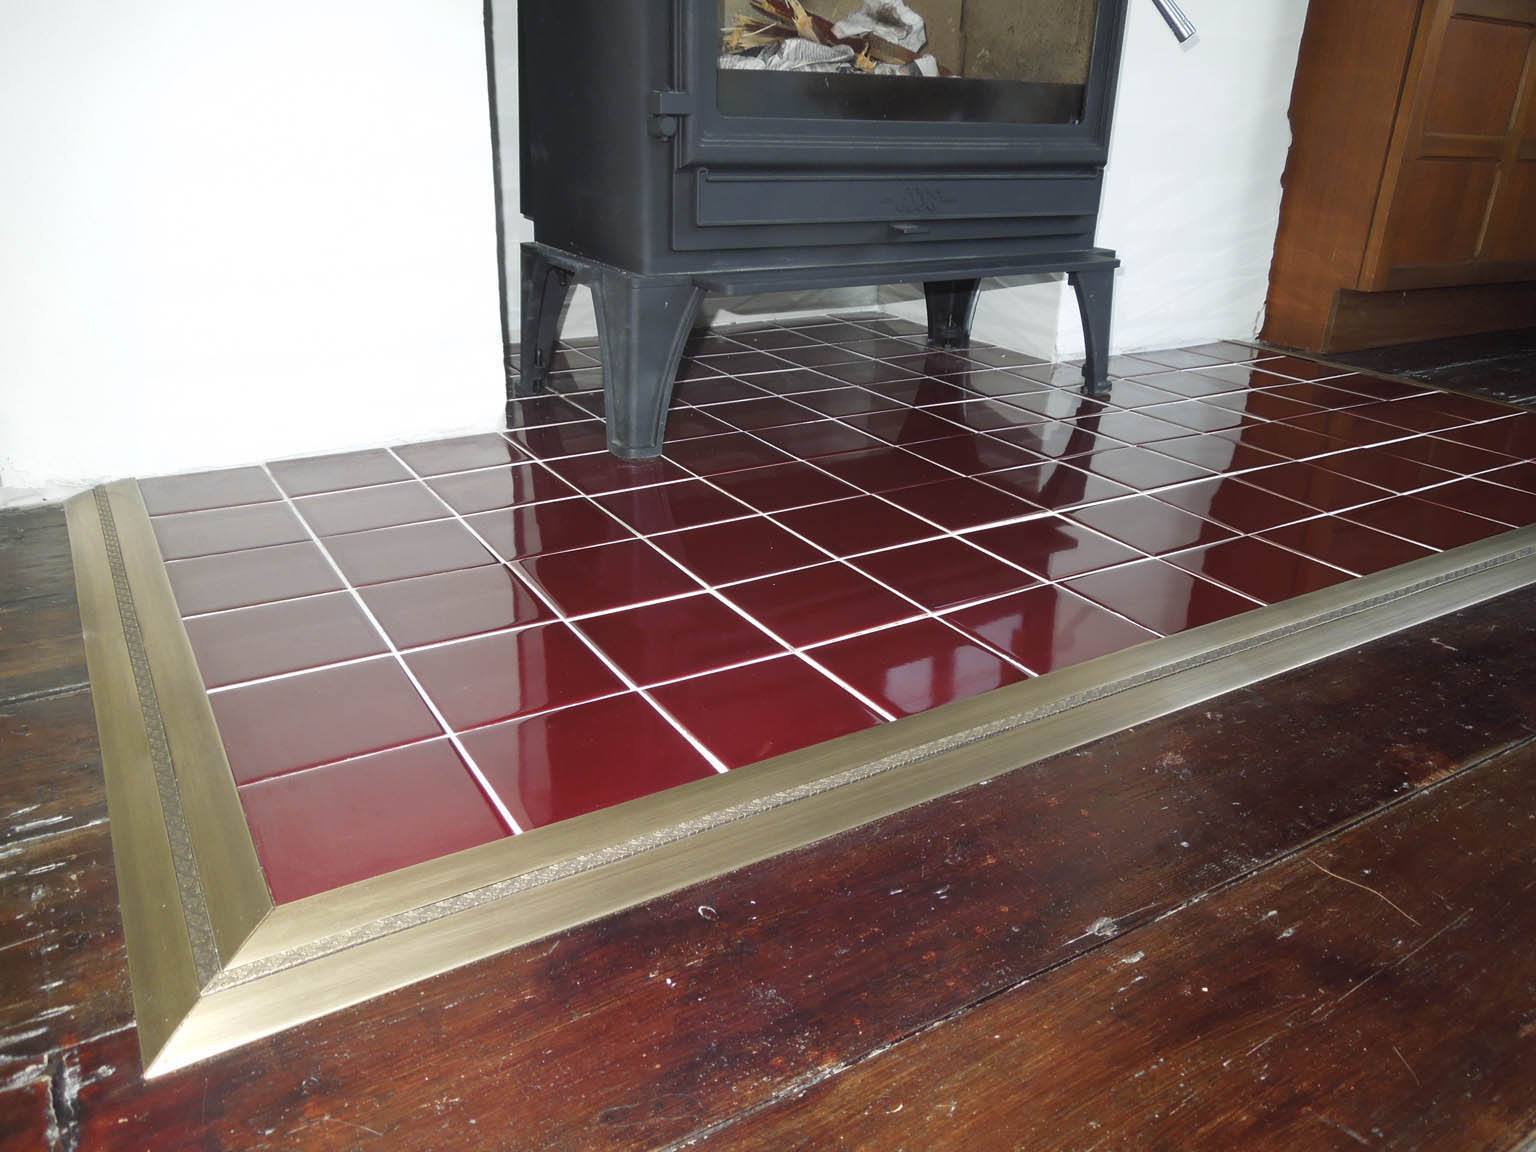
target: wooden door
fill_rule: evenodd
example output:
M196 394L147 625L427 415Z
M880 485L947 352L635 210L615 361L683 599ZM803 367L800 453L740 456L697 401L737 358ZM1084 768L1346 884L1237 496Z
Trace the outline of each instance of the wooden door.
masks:
M1405 100L1395 129L1362 274L1361 289L1388 290L1494 283L1536 278L1536 0L1440 0L1426 9L1406 75Z

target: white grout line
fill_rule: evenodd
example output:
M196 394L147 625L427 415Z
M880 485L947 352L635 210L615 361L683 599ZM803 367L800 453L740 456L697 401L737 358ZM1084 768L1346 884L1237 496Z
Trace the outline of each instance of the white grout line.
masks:
M496 791L490 784L452 727L403 658L397 647L353 584L340 567L322 540L311 528L287 493L283 491L283 500L300 520L315 545L350 594L355 604L376 630L397 665L407 678L460 756L485 796L514 836L523 830ZM277 480L263 464L261 465L275 485Z
M1159 493L1169 491L1208 479L1235 474L1230 472L1211 472L1209 477L1198 477L1148 489L1134 490L1121 497L1079 505L1073 505L1058 509L1040 509L991 524L979 525L959 530L951 530L922 515L904 507L884 494L871 492L819 465L816 460L786 454L787 458L779 463L801 463L850 486L855 494L873 497L908 515L913 516L934 528L934 535L849 557L840 557L774 518L793 509L783 509L768 513L761 512L740 500L714 482L713 476L699 474L673 460L673 464L734 501L742 505L744 510L742 516L724 521L712 521L706 524L671 530L667 533L642 533L600 502L600 497L619 494L623 489L610 493L587 494L566 481L573 494L563 498L569 500L579 497L596 505L611 518L618 522L633 538L646 542L650 547L698 582L704 591L712 595L718 600L777 643L784 649L783 653L760 657L716 668L711 668L704 672L663 682L667 684L676 683L715 672L724 671L778 658L784 654L794 654L888 719L895 719L889 711L844 681L807 654L807 650L822 647L835 642L872 634L925 618L936 620L969 642L976 642L1029 674L1035 674L1010 654L987 641L961 629L944 617L955 612L1009 597L1027 589L1015 589L936 610L929 609L898 590L859 568L851 562L861 557L899 549L917 544L935 541L946 538L958 540L972 548L1040 582L1028 587L1056 586L1071 592L1070 588L1060 581L1040 577L1028 569L990 551L968 538L969 534L988 528L1024 522L1037 519L1065 517L1069 512L1083 508L1112 503L1139 495L1155 496ZM917 610L913 615L843 636L816 640L812 644L798 647L789 643L747 612L740 608L723 595L720 590L753 580L774 578L815 565L759 576L750 577L716 586L701 579L684 564L672 558L651 540L651 536L659 536L753 518L759 516L790 533L825 555L829 560L816 562L836 562L852 569L860 575L912 605ZM644 697L692 744L715 766L717 771L723 771L724 767L682 724L648 694L648 689L643 689L612 662L606 656L577 625L582 620L601 616L698 594L697 592L688 592L641 603L628 603L596 612L571 615L566 613L537 587L529 577L514 563L510 562L492 547L475 528L466 522L466 514L462 514L452 507L443 496L430 486L430 481L482 471L487 472L510 467L541 467L547 473L563 480L548 464L549 460L568 459L574 456L531 457L531 451L515 439L510 430L501 434L501 438L509 444L513 451L529 458L480 467L434 474L425 478L394 449L387 449L406 470L415 482L422 483L428 492L448 509L448 515L425 522L453 519L462 524L488 552L513 571L517 579L554 614L556 620L570 626L604 664L609 667L628 688ZM883 382L878 386L865 386L842 380L814 367L801 365L786 361L785 369L765 369L764 372L773 371L796 370L826 377L828 388L809 390L805 392L780 394L761 388L738 376L727 374L710 379L727 380L761 392L764 399L770 397L787 401L806 411L812 418L804 423L828 422L853 429L878 442L869 446L870 451L883 447L887 450L911 455L958 478L967 478L985 484L984 476L969 476L965 473L911 451L901 445L882 440L856 425L846 423L844 418L822 412L808 404L799 402L795 396L815 394L819 392L855 390L869 393L894 406L886 411L898 413L904 410L915 410L953 424L957 435L983 436L1025 451L1029 450L993 434L1004 429L977 429L953 422L933 411L932 406L911 405L879 390L879 386L915 384L925 378L921 373L910 378ZM351 594L377 629L397 661L405 669L413 684L431 709L471 768L508 822L509 826L516 830L516 823L495 798L495 794L458 740L457 735L438 712L435 706L427 697L422 687L403 662L400 651L389 638L362 600L359 594L336 565L323 543L323 538L317 535L300 513L300 521L313 542L320 546L323 554L346 585L345 591ZM1318 467L1324 467L1316 462L1344 452L1384 447L1436 435L1436 432L1423 432L1405 429L1405 434L1397 439L1366 445L1351 445L1297 461L1278 459L1274 463L1278 464L1287 462L1310 463ZM466 643L491 635L507 634L538 626L542 622L533 622L526 625L515 625L466 637L458 637L409 649L414 652ZM1108 411L1113 412L1146 413L1148 409L1179 403L1205 403L1205 396L1185 397L1171 394L1169 400L1157 404L1128 407L1108 403ZM1344 510L1319 510L1317 515L1300 519L1292 524L1307 523L1315 519L1343 518L1346 511L1410 493L1397 493L1386 491L1379 500L1366 501ZM1156 559L1166 563L1162 557L1153 556L1140 549L1108 536L1076 521L1072 521L1078 527L1130 548L1138 554L1138 559L1125 561L1124 564L1140 563L1145 559ZM1098 475L1076 465L1070 460L1042 456L1038 462L1021 464L1017 468L1034 467L1044 467L1050 465L1073 467L1090 475ZM1008 396L996 396L986 393L976 392L974 400L956 401L968 403L996 403L1008 407L1021 407L1021 410L1035 414L1033 410L1016 405L1008 405ZM743 434L781 451L773 442L757 434L770 428L754 430L744 429L729 426L718 435ZM238 685L228 685L212 691L223 691L246 684L284 679L320 669L310 668L245 682ZM680 407L693 409L708 415L708 409L722 404L741 401L718 401L713 404L683 403ZM1046 389L1068 391L1067 386L1044 381L1038 381L1031 377L1020 377L1030 383L1042 385ZM1146 444L1125 442L1125 447L1132 447L1156 453L1155 442ZM298 514L298 505L278 485L278 490L283 501ZM1219 435L1221 430L1205 431L1190 427L1183 435ZM1133 624L1138 623L1123 614L1099 604L1095 601L1090 601L1100 608ZM977 371L988 371L1007 372L1007 366L993 366L978 363ZM370 656L335 663L324 667L340 667L378 657ZM534 500L521 505L510 506L507 511L553 502L548 500ZM1328 408L1314 406L1318 412L1347 411L1359 405L1350 405L1343 408ZM1476 476L1475 473L1458 473L1444 484ZM564 424L583 422L579 416L571 420L549 425L540 425L535 427L558 427ZM1216 393L1218 395L1228 395L1247 390L1251 387L1234 385L1231 392ZM1389 403L1375 397L1362 396L1360 403ZM1486 423L1504 417L1500 416L1481 421L1472 421L1456 427L1469 427L1475 424ZM875 363L883 362L882 358L855 353L868 362ZM1271 420L1261 417L1251 417L1262 422L1285 424L1286 418ZM384 525L377 528L356 531L381 531L406 525ZM1062 424L1065 420L1041 419L1035 424ZM544 711L517 718L523 720L560 709L548 709ZM761 351L771 356L772 350L758 349L743 345L743 351ZM1019 395L1038 395L1042 389L1035 388L1027 391L1020 391ZM1168 372L1188 372L1198 370L1194 368L1175 369L1171 367ZM1434 483L1412 491L1416 492L1426 491L1439 485ZM1123 565L1117 564L1093 572L1108 572ZM588 453L578 453L573 456L590 455L595 456L603 454L601 450ZM798 507L805 507L823 505L830 502L814 501L810 504ZM1106 433L1101 433L1104 439L1118 442L1116 438ZM1304 413L1287 419L1295 420L1311 414ZM1255 599L1234 589L1230 589L1247 599ZM259 607L254 605L223 611L242 611L246 607ZM967 390L962 385L947 381L963 391ZM1494 465L1484 471L1493 471L1503 465ZM920 352L920 348L914 343L914 356ZM851 413L849 417L867 415L866 413ZM294 600L313 598L306 596L290 598ZM1285 549L1299 555L1307 555L1292 549ZM1254 469L1245 469L1244 471L1253 471L1264 466L1256 465ZM1296 383L1325 382L1297 380ZM1216 364L1200 366L1206 368L1218 367ZM643 485L642 489L663 485ZM883 333L876 333L883 338L891 339ZM995 489L1011 496L1005 489ZM1214 408L1225 408L1220 405L1208 405ZM331 595L334 591L314 595ZM1277 547L1286 547L1266 540ZM1006 468L997 470L1002 472L1011 470ZM1282 387L1287 385L1279 384L1271 387ZM498 508L485 511L503 511ZM411 483L410 479L398 483ZM213 615L217 613L205 613L200 615ZM844 499L853 499L852 494ZM660 685L647 686L651 689ZM351 491L349 488L337 491ZM1177 456L1168 458L1178 460ZM811 348L816 345L804 345ZM1277 373L1277 379L1283 378ZM794 425L782 425L789 428ZM1019 425L1026 428L1031 425ZM1255 534L1243 533L1250 536Z
M454 517L492 555L512 572L519 581L556 616L557 620L571 630L584 645L631 691L639 693L674 729L698 751L717 773L724 773L729 767L710 750L604 652L579 628L571 617L515 563L504 556L456 511ZM636 539L644 539L631 527L587 494L581 493L585 498L618 523ZM651 547L665 558L665 553ZM542 461L534 460L535 464L542 465ZM681 598L683 594L668 599Z

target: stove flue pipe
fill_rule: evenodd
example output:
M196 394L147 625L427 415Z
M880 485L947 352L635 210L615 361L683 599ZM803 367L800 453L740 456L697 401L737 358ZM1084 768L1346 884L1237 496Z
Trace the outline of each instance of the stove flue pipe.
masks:
M1174 0L1152 0L1179 42L1184 43L1196 34L1196 28Z

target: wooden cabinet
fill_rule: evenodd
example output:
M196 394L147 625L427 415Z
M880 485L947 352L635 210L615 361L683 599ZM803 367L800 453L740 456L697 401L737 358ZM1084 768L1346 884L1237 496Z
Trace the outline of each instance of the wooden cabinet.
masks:
M1323 352L1536 323L1536 0L1312 0L1291 100L1292 140L1263 337L1279 345Z

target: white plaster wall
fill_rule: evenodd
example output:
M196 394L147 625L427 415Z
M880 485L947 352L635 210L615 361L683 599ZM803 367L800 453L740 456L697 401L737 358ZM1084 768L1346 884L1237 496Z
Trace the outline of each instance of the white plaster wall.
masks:
M1100 245L1116 249L1123 265L1116 277L1111 349L1122 351L1255 336L1260 328L1280 203L1280 179L1291 140L1287 114L1307 0L1180 0L1199 34L1183 46L1176 43L1150 0L1131 0L1098 235ZM1075 300L1060 279L1018 287L987 282L973 331L979 338L1049 358L1076 359L1085 350ZM896 305L899 311L917 317L921 304Z
M0 0L0 498L115 476L157 474L495 426L502 406L501 347L481 0Z

